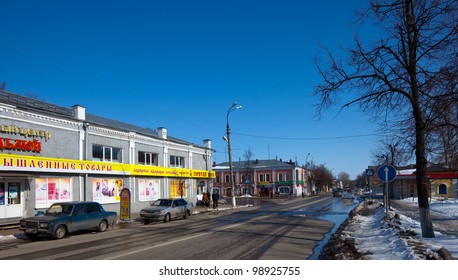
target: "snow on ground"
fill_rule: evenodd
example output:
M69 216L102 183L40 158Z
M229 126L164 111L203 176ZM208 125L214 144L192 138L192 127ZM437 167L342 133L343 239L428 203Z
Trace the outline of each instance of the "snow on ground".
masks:
M17 237L13 235L0 235L0 242L5 241L16 239L17 239Z
M435 238L422 238L421 227L419 222L397 212L396 209L390 209L390 215L394 215L395 211L399 214L399 218L390 225L385 219L384 207L380 207L380 204L375 203L370 206L374 210L372 215L357 215L351 220L342 233L351 238L355 239L356 248L362 253L366 253L371 252L366 257L373 260L412 260L425 259L424 255L418 253L415 249L419 246L425 247L431 250L436 251L442 247L447 249L452 254L453 258L458 259L458 240L456 236L452 235L445 235L435 231ZM447 216L451 223L458 223L458 200L452 199L442 201L438 200L432 200L430 206L431 213L436 212ZM399 234L402 229L404 233L412 230L416 236L406 236L400 239ZM417 200L412 198L401 200L401 203L417 205Z

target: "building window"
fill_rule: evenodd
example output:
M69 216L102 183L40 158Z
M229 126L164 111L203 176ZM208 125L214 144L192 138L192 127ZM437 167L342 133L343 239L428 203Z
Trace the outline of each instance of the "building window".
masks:
M270 178L270 174L266 174L265 176L266 180L266 182L270 182L271 181Z
M279 182L283 181L283 174L282 173L278 173L278 181L281 181Z
M264 175L263 174L259 174L259 182L264 182Z
M120 148L111 147L98 145L93 145L93 152L92 157L95 159L99 159L100 161L117 162L122 162L122 149Z
M157 166L158 164L158 154L151 153L139 151L138 154L138 163L140 164L149 165L153 165Z
M183 157L174 156L170 156L170 167L184 168L185 166L185 158Z
M290 174L288 173L286 173L285 177L285 181L290 181L291 179L290 178Z
M220 177L218 174L216 177L216 183L220 183Z
M230 179L229 175L226 175L225 178L225 182L228 183L229 183Z

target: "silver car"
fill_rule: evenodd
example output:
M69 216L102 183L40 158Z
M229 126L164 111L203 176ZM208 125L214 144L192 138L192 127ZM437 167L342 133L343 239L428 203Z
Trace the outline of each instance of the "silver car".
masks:
M188 203L185 199L179 198L171 198L169 199L159 199L153 202L150 207L141 210L140 215L143 219L144 223L147 224L151 221L161 221L167 222L173 219L177 218L182 217L186 219L191 216L191 212L193 205L192 203Z

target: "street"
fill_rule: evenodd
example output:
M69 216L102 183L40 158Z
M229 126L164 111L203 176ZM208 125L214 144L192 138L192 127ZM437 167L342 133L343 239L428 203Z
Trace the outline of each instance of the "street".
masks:
M258 201L257 206L239 208L222 211L211 211L194 215L188 220L175 220L168 223L159 222L144 225L139 222L132 222L129 227L113 229L102 233L81 232L60 240L42 238L37 240L22 239L6 244L0 244L0 260L29 260L33 259L46 260L56 259L63 260L298 260L313 259L314 249L319 248L325 237L343 221L354 206L353 200L346 200L329 196L315 196L311 197L290 199L269 199Z

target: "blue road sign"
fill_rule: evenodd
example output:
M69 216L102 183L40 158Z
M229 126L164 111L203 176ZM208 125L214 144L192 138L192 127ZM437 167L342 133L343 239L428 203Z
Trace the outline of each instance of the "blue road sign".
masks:
M376 175L375 174L375 170L373 169L366 169L366 176L369 177Z
M391 165L383 165L378 168L377 173L379 180L381 180L383 182L392 182L396 177L396 169Z

